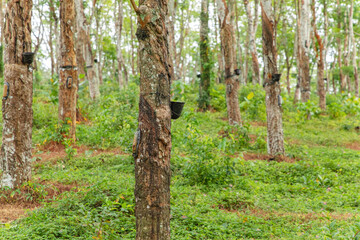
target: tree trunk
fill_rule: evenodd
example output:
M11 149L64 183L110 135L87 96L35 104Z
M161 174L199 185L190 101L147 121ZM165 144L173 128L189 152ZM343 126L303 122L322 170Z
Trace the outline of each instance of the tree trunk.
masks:
M135 193L136 205L135 209L136 223L136 240L152 240L156 239L165 240L170 240L170 178L171 172L170 165L171 143L171 118L170 101L171 73L169 67L170 63L168 39L168 33L165 22L167 11L167 0L140 0L140 7L137 9L134 2L132 1L138 15L138 28L136 34L139 41L139 48L140 90L139 115L139 124L133 148L133 154L135 161Z
M290 59L290 51L292 51L285 46L289 46L288 45L288 40L289 42L286 32L287 34L287 25L288 25L286 17L284 17L283 20L283 33L285 33L285 35L283 39L283 44L285 47L284 49L285 55L286 73L286 86L289 97L291 95L290 76L290 72L292 67L293 59L293 55Z
M236 54L236 64L237 68L241 71L240 85L245 85L245 81L243 65L242 66L243 60L243 55L242 44L243 44L241 40L241 32L239 26L239 15L238 4L239 3L235 2L235 23L236 41L236 50L235 48ZM222 55L221 52L219 52L217 53ZM217 33L217 31L215 28L215 32ZM256 8L255 12L257 10ZM216 14L217 13L213 14L216 15Z
M124 85L123 72L122 74L123 63L122 58L123 60L122 53L121 41L122 37L123 19L123 0L119 0L118 2L117 17L115 25L116 27L117 44L116 47L117 52L118 72L118 80L119 86L120 88L124 88L125 84Z
M266 102L267 122L268 142L267 140L268 148L268 153L273 156L285 154L284 146L282 122L281 91L279 80L280 80L277 70L277 58L276 41L274 27L274 15L272 9L272 0L261 0L262 16L262 25L263 33L262 31L264 57L265 75L264 85L266 93Z
M76 17L77 29L78 33L77 34L77 60L81 58L81 64L83 64L84 72L89 84L89 92L91 100L96 100L100 96L99 85L99 80L98 80L94 65L94 57L92 51L90 36L90 29L84 13L84 6L82 0L75 0ZM78 61L78 65L80 64Z
M4 68L3 53L4 47L3 43L4 25L3 8L3 0L0 0L0 24L1 28L0 37L0 78L3 78L4 76Z
M199 90L199 99L198 104L199 110L204 111L208 110L210 106L210 82L211 66L209 58L209 41L208 37L209 31L208 20L209 22L209 14L208 10L209 6L209 0L202 0L201 5L201 12L200 19L201 17L200 36L200 52L201 70L201 74Z
M326 82L326 92L329 92L329 87L330 77L328 69L327 59L328 47L328 23L327 6L327 0L324 0L324 64L324 70L326 74L325 76Z
M85 34L86 36L85 30L83 27L84 23L83 14L82 16L81 12L83 1L81 0L74 0L76 15L75 23L76 35L76 41L74 41L76 49L75 54L76 52L76 61L78 70L78 74L84 75L84 77L86 73L85 68L86 67L84 55L85 49Z
M354 5L354 1L351 1L351 5L349 17L349 32L351 41L352 53L352 63L354 71L355 85L355 97L359 98L359 81L357 64L356 59L357 53L357 49L354 35L353 24Z
M97 75L99 79L99 84L101 85L103 84L102 65L102 46L101 41L102 43L102 37L100 23L100 19L101 5L98 9L95 4L96 12L95 17L96 24L96 28L95 37L96 41L97 59L96 63L97 71Z
M248 21L248 25L249 43L250 53L252 57L252 61L253 75L252 73L253 79L253 83L257 83L260 84L260 75L259 64L257 54L256 44L255 40L255 36L257 29L257 20L258 16L257 14L258 4L258 0L255 0L255 13L254 18L252 17L251 8L249 2L249 0L244 0L244 5L246 10Z
M224 60L223 47L220 39L220 44L217 44L217 59L218 63L217 78L217 83L223 83L225 67L224 64ZM214 15L215 17L214 21L215 29L215 38L217 43L219 42L218 35L218 31L220 23L220 22L217 17L217 10L215 7L214 11L215 11ZM217 0L214 0L214 5L216 1Z
M186 72L186 66L184 66L184 59L182 56L184 46L185 42L185 38L186 38L188 34L190 14L190 8L188 8L186 12L186 16L185 21L184 23L184 9L182 9L182 14L181 18L180 29L179 50L176 55L176 59L175 64L177 70L177 76L175 76L179 79L183 79L185 82L185 78L183 78Z
M60 42L59 31L58 27L59 21L58 17L56 13L54 4L54 0L50 0L49 3L49 5L50 13L54 22L54 27L55 45L55 61L54 59L55 71L57 73L59 73L60 54Z
M298 13L300 14L298 24L300 24L299 29L299 42L298 40L299 48L299 56L298 61L299 59L300 73L299 71L300 80L301 98L302 102L307 102L310 98L311 91L310 86L311 81L309 65L310 34L310 5L309 0L299 0Z
M134 77L137 73L135 66L135 53L134 55L135 47L135 43L134 45L135 40L133 22L132 16L130 14L130 27L131 43L131 63L132 75L134 75Z
M294 3L295 3L296 19L296 32L294 48L294 54L296 57L296 70L297 68L296 86L294 94L294 104L297 104L300 99L300 71L301 73L300 66L300 12L298 2L295 0Z
M238 95L239 87L239 80L238 76L234 73L235 61L234 35L234 31L232 23L230 20L231 16L231 12L228 6L232 0L228 0L227 4L225 0L217 0L217 5L220 22L220 32L221 42L224 49L225 69L226 94L227 110L229 122L230 125L241 125L241 119L239 103Z
M345 30L344 47L344 66L347 68L349 66L350 58L350 53L352 45L350 44L351 39L349 39L349 25L347 24L348 16L348 12L346 11L344 15L344 26ZM351 87L351 83L349 74L346 74L345 77L345 84L347 84L347 87L348 93L351 93L352 89Z
M312 4L313 22L314 37L318 44L318 48L314 43L314 48L316 53L317 61L317 77L319 101L319 106L322 110L326 110L326 92L324 80L324 57L323 55L324 51L324 47L323 42L320 36L317 31L316 22L315 1L313 0Z
M60 72L59 95L59 120L66 124L70 124L70 131L67 137L75 141L76 139L75 133L76 129L76 100L78 81L77 65L76 58L74 38L75 16L75 5L73 0L62 0L60 3L60 16L61 48L61 61Z
M32 136L33 110L32 112L33 88L32 71L29 70L29 66L22 62L24 52L31 52L31 18L32 0L23 1L11 0L7 3L6 17L5 15L6 22L4 26L5 44L4 59L5 63L4 82L4 95L2 103L3 129L2 137L0 186L13 188L19 186L26 181L30 180L31 176Z
M346 82L342 72L342 58L341 60L342 54L341 39L340 35L338 38L337 36L338 54L338 63L340 74L340 93L346 90ZM341 9L340 2L341 1L337 0L337 26L340 31L341 28Z
M53 31L54 31L53 27L53 23L54 19L53 20L52 15L50 12L50 24L49 29L50 27L50 32L48 42L49 47L50 51L51 69L51 78L53 78L55 73L55 62L54 55L53 38Z
M175 24L176 4L176 0L168 0L168 13L166 22L167 22L168 29L169 33L168 34L169 40L170 60L172 66L173 80L177 80L178 78L178 70L176 67L176 51L175 32Z

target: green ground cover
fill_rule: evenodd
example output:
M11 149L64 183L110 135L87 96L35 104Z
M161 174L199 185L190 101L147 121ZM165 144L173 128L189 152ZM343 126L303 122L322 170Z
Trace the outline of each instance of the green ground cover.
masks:
M183 99L187 101L182 117L172 123L172 146L171 219L172 239L356 239L360 234L356 235L360 229L359 207L360 203L360 143L359 134L355 128L360 125L360 106L358 100L344 96L328 97L328 110L323 113L316 107L316 98L305 104L292 105L292 99L284 94L284 129L287 157L284 161L266 161L266 119L263 89L255 86L242 87L240 98L244 123L243 127L229 127L226 120L226 110L223 86L215 86L211 93L214 111L203 113L196 111L197 89L175 82L174 98ZM101 93L107 93L96 103L89 103L85 88L80 91L79 104L87 121L80 123L77 130L78 144L88 147L84 154L77 154L76 148L65 142L66 156L48 161L40 161L35 157L43 151L38 147L52 141L63 141L57 125L57 110L56 87L51 83L35 91L34 104L34 129L33 134L35 154L33 166L33 180L26 186L31 189L29 196L40 202L46 195L46 182L78 185L77 190L65 192L51 200L47 199L41 208L29 213L27 217L0 226L0 239L33 239L135 239L134 195L134 166L131 154L132 141L137 125L137 105L138 87L134 84L124 91L117 91L115 86L106 81ZM121 148L122 154L111 154L111 148ZM0 198L10 198L10 195L1 195L4 189L0 193ZM307 114L312 114L311 120L306 120ZM101 149L105 153L93 155Z

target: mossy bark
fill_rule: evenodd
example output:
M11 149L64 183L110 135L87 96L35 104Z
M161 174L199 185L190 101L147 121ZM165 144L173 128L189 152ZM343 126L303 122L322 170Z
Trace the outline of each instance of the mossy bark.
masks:
M4 56L5 65L4 80L5 84L3 102L2 100L3 126L0 177L0 185L12 188L19 186L24 182L30 180L31 176L31 165L32 133L33 113L32 109L33 87L32 72L29 67L23 63L23 52L31 52L31 16L32 0L22 1L12 0L8 2L6 12L6 22L4 26L5 43Z
M200 19L201 17L200 34L200 52L201 70L201 74L199 90L199 97L198 104L199 110L204 111L209 110L210 106L210 85L211 69L211 65L209 57L209 38L208 40L209 28L208 24L209 18L209 11L208 13L209 1L207 0L202 0L201 5L201 14Z

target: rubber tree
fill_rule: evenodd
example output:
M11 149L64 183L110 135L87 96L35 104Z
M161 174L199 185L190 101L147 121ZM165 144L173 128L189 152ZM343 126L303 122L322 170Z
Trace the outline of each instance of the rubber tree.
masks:
M67 124L71 127L66 137L76 141L76 102L78 75L76 58L74 37L75 23L75 7L74 0L62 0L60 3L60 52L61 58L59 72L60 79L59 84L59 119L62 124Z
M175 30L175 22L176 20L175 15L176 17L177 0L168 0L168 12L166 21L168 32L169 45L170 57L170 61L173 67L173 73L172 71L173 77L173 79L179 79L179 69L177 68L176 61L176 51Z
M91 100L96 100L100 96L99 85L99 80L96 73L94 63L94 59L90 37L90 29L84 13L84 6L82 0L75 0L76 19L77 31L76 48L77 46L77 64L79 67L79 69L84 69L83 74L85 74L89 84L89 92ZM78 61L80 58L82 61ZM82 65L80 68L80 62Z
M247 16L248 22L248 26L249 44L248 48L249 47L252 58L253 78L253 82L256 83L260 84L261 80L260 79L260 72L258 59L257 54L256 42L255 41L256 37L256 33L258 25L258 6L259 0L255 0L254 5L254 17L252 16L251 7L249 3L249 0L243 0Z
M349 18L349 32L350 36L349 41L350 39L349 47L351 51L352 49L352 63L354 72L355 86L355 97L359 98L359 80L357 63L356 59L357 55L357 50L355 38L354 33L353 23L354 9L354 1L351 1L351 4Z
M267 130L267 137L268 153L273 156L285 154L283 133L282 118L280 78L280 74L278 74L277 63L277 57L276 40L274 26L275 22L272 4L272 0L261 0L262 28L263 53L264 55L264 85L266 93Z
M139 8L132 0L131 2L138 16L138 26L136 34L139 44L138 52L140 77L140 91L138 129L135 136L133 147L133 154L135 162L135 205L136 227L136 240L151 240L155 239L166 240L170 239L170 185L171 125L170 95L171 79L171 68L167 26L165 22L168 11L167 6L167 0L139 0Z
M297 37L298 37L298 48L299 52L297 55L297 59L299 66L299 77L301 96L301 102L307 102L310 98L311 90L310 85L311 81L310 72L310 63L309 54L311 41L310 40L310 35L311 29L310 31L311 23L310 18L311 14L310 7L310 0L298 0L298 9L297 13L299 14L298 19L299 29Z
M209 18L209 14L208 10L209 6L209 0L201 0L201 13L200 18L201 22L200 29L200 51L201 73L199 91L199 97L198 104L199 110L204 111L208 110L210 106L210 85L211 69L211 65L209 57L209 40L208 36L209 32L209 24L208 26Z
M222 44L225 63L225 72L226 94L226 98L228 118L230 125L241 125L241 119L239 103L238 97L239 85L239 80L238 75L235 74L235 69L236 57L234 39L235 41L234 29L233 25L231 21L231 10L228 6L232 4L232 0L216 0L219 19L220 25L220 32L221 44Z
M342 69L343 65L342 67L342 35L338 34L337 33L336 41L337 39L338 54L337 52L338 62L339 71L340 77L340 93L346 90L346 82ZM340 29L342 28L342 17L343 19L340 2L341 1L337 0L337 10L336 8L337 14L336 18L337 20L337 28Z
M4 24L3 9L3 0L0 0L0 24L1 28L0 37L0 77L4 77L4 69L3 52L4 48L3 43L3 28Z
M4 95L2 103L2 112L3 124L0 175L0 185L12 188L19 186L26 181L30 180L31 174L32 127L33 119L32 103L33 99L33 75L28 63L26 63L22 53L31 52L31 20L32 0L22 1L14 0L10 0L7 4L4 29L4 39L5 43L4 56L5 67L4 76Z
M324 46L323 41L317 30L316 21L315 1L312 1L312 5L313 25L314 37L317 44L314 44L314 48L316 53L317 63L317 86L319 98L319 107L323 110L327 109L326 108L326 93L324 77Z
M124 63L122 51L122 43L121 45L122 38L123 18L123 0L119 0L117 3L117 17L115 25L116 29L116 36L117 40L116 49L116 55L118 66L118 80L119 86L120 88L124 88L128 83L128 78L127 69ZM124 76L123 78L123 73L124 71ZM125 76L125 82L124 79Z

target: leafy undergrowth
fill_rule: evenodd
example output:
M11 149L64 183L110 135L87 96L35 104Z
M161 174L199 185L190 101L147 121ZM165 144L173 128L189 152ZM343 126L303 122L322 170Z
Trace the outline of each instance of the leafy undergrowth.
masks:
M357 113L347 109L334 112L336 101L331 98L333 106L328 113L318 114L313 104L294 106L284 97L284 128L287 156L275 159L266 154L266 126L263 113L263 93L261 89L249 86L243 88L240 97L244 123L243 127L229 127L226 121L226 113L222 111L224 102L222 97L225 90L219 87L212 92L214 108L217 112L197 113L195 99L196 89L186 88L184 95L188 100L181 118L172 122L172 140L171 225L172 239L356 239L360 226L359 208L360 204L360 157ZM133 135L136 130L137 86L130 86L131 91L115 92L88 107L84 104L82 108L87 121L78 124L79 148L63 143L57 154L45 143L60 138L53 107L51 102L38 101L34 109L44 109L46 116L35 114L34 138L37 148L34 152L33 173L40 192L47 188L45 183L58 183L66 186L77 183L76 191L65 191L61 195L53 196L50 201L41 201L42 206L28 213L26 217L0 226L0 239L135 239L134 192L134 166L130 151ZM313 114L311 120L305 120L309 112ZM9 198L13 192L1 191ZM36 199L42 199L45 194L41 192ZM343 117L342 111L349 111L348 115ZM22 196L26 198L26 191L21 191Z

